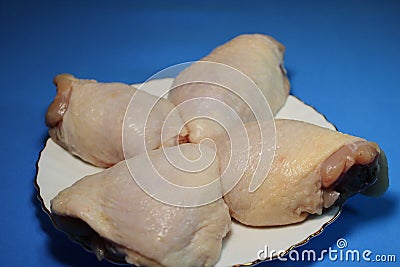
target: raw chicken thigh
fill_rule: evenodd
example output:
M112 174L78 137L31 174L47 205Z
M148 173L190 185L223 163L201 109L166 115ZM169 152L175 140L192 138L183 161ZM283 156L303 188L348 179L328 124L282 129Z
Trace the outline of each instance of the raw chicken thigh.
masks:
M285 102L289 93L290 87L283 64L284 46L271 37L259 34L248 34L238 36L225 44L215 49L207 56L189 66L177 76L172 86L168 98L179 110L184 121L188 122L189 138L190 142L197 143L207 137L212 137L223 132L224 128L239 122L232 113L236 113L240 120L244 122L256 120L254 114L258 110L268 111L268 102L273 115L277 112Z
M57 94L53 102L49 107L46 116L46 120L51 138L57 143L73 154L94 165L102 167L109 167L124 159L124 151L127 158L140 154L148 150L155 149L163 145L167 146L176 145L179 141L179 129L184 123L177 112L171 113L169 120L171 124L164 127L163 137L161 141L161 129L166 117L175 107L167 100L156 97L122 83L99 83L94 80L82 80L68 74L62 74L55 77L54 82L57 87ZM133 95L137 103L141 103L139 107L130 107L124 119L124 116ZM185 127L180 134L187 135ZM122 142L122 135L124 131L124 142Z
M300 121L276 119L276 151L270 172L256 192L250 193L248 189L253 174L256 169L261 151L261 142L257 122L246 123L246 128L249 134L250 150L234 151L233 153L241 153L240 159L247 159L245 154L249 151L249 161L242 164L238 162L231 162L232 166L245 166L244 174L239 182L224 198L230 209L231 216L243 224L255 226L270 226L290 224L302 221L310 214L321 214L324 208L343 204L345 200L355 194L360 192L374 184L379 176L379 180L373 191L379 195L387 189L387 163L384 155L376 143ZM223 139L216 139L222 174L229 162L230 152L229 140ZM240 138L234 134L230 138Z
M139 266L213 266L218 259L221 251L222 239L228 233L231 221L228 208L221 198L211 203L196 207L180 207L168 205L156 200L144 192L133 179L126 165L133 166L145 159L147 155L142 155L137 157L121 162L112 167L94 175L86 176L68 188L60 192L51 202L51 210L57 227L69 234L71 238L79 242L87 248L94 251L99 258L106 258L115 262L125 262ZM175 169L163 156L164 152L160 149L149 152L149 156L157 170L161 173L172 173L172 179L176 183L187 185L192 184L193 180L198 184L208 183L212 180L219 177L219 165L218 160L214 160L206 169L196 173L189 173ZM190 155L196 155L199 151L198 145L190 144L183 144L179 146L165 148L173 159L182 153L192 159ZM151 176L151 170L147 169L143 172Z

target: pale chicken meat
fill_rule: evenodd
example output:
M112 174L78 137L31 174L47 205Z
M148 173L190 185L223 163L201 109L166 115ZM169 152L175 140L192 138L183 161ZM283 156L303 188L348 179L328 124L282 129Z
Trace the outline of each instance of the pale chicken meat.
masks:
M51 202L51 210L56 226L67 233L70 237L96 253L99 259L106 258L114 262L128 263L140 266L213 266L217 261L221 252L222 240L229 231L231 222L228 208L221 198L207 204L195 207L183 207L168 205L153 198L142 190L132 177L127 166L134 166L136 162L140 162L147 155L143 155L121 162L99 173L82 178L70 187L60 192ZM219 177L219 164L217 159L205 169L195 173L187 173L168 165L168 161L163 156L164 152L160 149L149 153L155 168L162 173L173 173L171 181L188 186L196 180L195 184L207 183L214 179ZM182 151L186 155L193 155L199 152L198 145L184 144L179 147L166 148L173 158ZM150 170L145 170L148 174L152 175Z
M290 87L283 64L284 46L270 36L259 34L247 34L239 36L216 48L208 55L183 70L175 79L168 97L171 102L176 105L188 127L190 142L198 143L205 138L210 138L224 131L223 127L236 124L238 120L234 120L234 116L225 110L230 109L244 122L256 120L254 113L258 110L268 110L268 103L272 114L275 114L284 104L289 93ZM258 107L261 103L262 107Z
M156 149L162 145L167 146L176 145L183 136L187 135L185 127L181 132L173 127L182 127L183 121L177 112L172 112L169 119L171 127L165 126L163 134L161 139L161 132L163 124L168 114L175 108L168 100L159 98L122 83L100 83L94 80L88 80L78 79L68 74L62 74L55 77L54 82L57 87L57 95L49 107L46 116L46 123L49 128L49 134L53 140L71 153L94 165L102 167L109 167L124 159L124 153L129 158L149 150ZM135 99L135 106L128 106L133 96ZM136 106L139 102L141 106Z
M291 224L302 221L310 214L321 214L324 209L337 205L341 205L350 197L372 186L374 193L379 195L387 189L387 164L383 152L376 143L304 122L291 120L277 119L275 123L276 127L276 149L274 158L269 172L261 186L254 192L249 193L249 184L256 169L265 167L258 165L260 153L264 153L260 145L265 141L260 138L257 122L251 122L245 125L249 135L250 149L232 152L244 155L238 159L249 159L244 164L244 173L241 179L231 191L223 197L230 209L231 216L243 224L254 226L270 226ZM229 163L230 149L229 140L216 138L222 173ZM240 162L233 162L233 166L238 166ZM230 138L237 138L234 133ZM371 186L379 179L377 185ZM244 156L249 152L249 157Z

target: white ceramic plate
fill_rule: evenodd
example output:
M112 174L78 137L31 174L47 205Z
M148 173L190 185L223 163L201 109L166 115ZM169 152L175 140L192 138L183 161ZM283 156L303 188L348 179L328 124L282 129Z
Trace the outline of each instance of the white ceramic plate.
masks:
M321 233L326 226L334 221L340 215L340 208L336 208L319 216L312 217L301 223L289 226L279 227L252 228L233 222L230 234L224 239L221 257L216 266L228 266L246 264L246 265L258 263L258 252L268 247L268 251L283 251L286 253L298 246L305 244L313 237ZM102 169L90 165L73 156L56 144L50 139L48 139L45 146L40 155L36 180L36 184L38 191L38 195L42 202L44 211L50 216L50 200L55 197L57 193L69 186L82 177L91 174L101 171ZM324 116L295 97L290 95L285 105L276 116L279 118L286 118L300 120L308 122L328 128L335 129L333 125L326 120ZM152 80L146 84L146 91L155 95L159 92L160 88L169 88L173 79Z

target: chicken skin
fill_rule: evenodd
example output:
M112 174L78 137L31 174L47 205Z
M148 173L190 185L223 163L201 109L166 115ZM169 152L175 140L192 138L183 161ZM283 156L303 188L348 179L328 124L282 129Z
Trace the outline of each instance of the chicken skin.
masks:
M378 178L384 180L388 177L379 177L387 175L387 166L383 152L376 143L304 122L284 119L276 119L275 123L276 127L276 150L272 165L266 178L259 188L253 192L249 192L249 185L256 169L265 166L257 166L262 152L261 145L264 141L260 137L257 122L251 122L245 125L249 135L250 146L249 150L235 151L244 154L238 159L247 159L245 154L249 153L248 162L240 165L244 167L244 174L234 188L225 195L224 199L230 209L231 216L243 224L254 226L270 226L291 224L302 221L310 214L321 214L324 208L342 204L350 197L372 186ZM228 139L217 140L218 154L221 161L221 174L228 165L231 153ZM386 189L387 185L375 190L379 190L378 195ZM239 166L240 162L230 162L235 166ZM234 134L231 138L238 138Z
M179 143L180 135L187 135L185 127L179 134L179 129L184 123L177 112L172 112L168 121L174 126L164 125L163 139L161 139L161 132L163 124L167 116L175 108L167 99L161 99L122 83L100 83L93 80L82 80L68 74L62 74L55 77L54 82L57 87L57 95L49 107L46 116L46 123L49 128L49 134L52 139L71 153L96 166L103 167L109 167L124 159L124 154L129 158L149 150L156 149L162 145L171 146ZM127 107L134 96L136 103L140 103L140 107Z
M185 69L176 77L169 93L168 99L177 107L189 130L189 140L193 143L198 143L205 138L210 138L224 131L224 128L237 123L231 113L236 113L240 120L244 122L256 120L254 114L257 110L266 111L270 108L272 115L276 113L284 104L289 93L290 87L283 64L284 46L271 37L260 34L245 34L237 37L213 50L209 55L194 63Z
M56 226L67 233L70 237L96 253L99 258L106 258L115 262L134 264L138 266L213 266L219 258L222 245L222 238L229 232L231 220L228 209L222 198L207 204L195 207L182 207L165 204L144 192L132 177L128 167L140 163L147 155L142 155L119 163L99 173L82 178L70 187L60 192L51 202L51 210ZM167 160L161 160L164 151L160 149L149 152L149 156L153 161L154 167L162 173L173 173L171 181L188 186L195 180L197 184L207 183L215 178L219 178L219 164L217 159L207 168L199 172L188 173L184 171L180 171L169 165ZM177 156L182 150L185 155L196 155L199 150L198 145L190 144L184 144L180 146L165 148L172 157ZM152 175L150 169L144 169L145 174Z

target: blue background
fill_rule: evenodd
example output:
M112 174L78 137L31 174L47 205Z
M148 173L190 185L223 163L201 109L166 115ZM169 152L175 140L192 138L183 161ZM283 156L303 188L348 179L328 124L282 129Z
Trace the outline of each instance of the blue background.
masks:
M56 92L51 79L58 73L69 72L79 77L93 78L103 81L115 81L134 83L143 81L158 71L173 64L199 59L216 46L241 33L261 32L272 35L284 44L287 50L285 63L290 75L292 93L321 112L341 131L376 141L385 150L389 161L391 184L386 194L378 199L356 196L347 203L340 218L320 235L298 250L313 249L317 251L334 247L338 238L346 238L349 249L370 249L375 254L394 254L400 262L399 229L400 209L398 203L400 194L399 173L399 122L400 2L396 1L258 1L254 2L174 1L169 2L159 1L0 1L0 74L1 158L0 202L2 206L0 220L0 261L6 266L114 266L106 262L98 263L95 257L68 240L65 235L55 230L47 216L42 211L33 185L36 172L36 161L47 137L44 115ZM325 262L302 262L304 266L351 265L344 262L332 262L326 259ZM283 263L275 261L265 266L279 266Z

